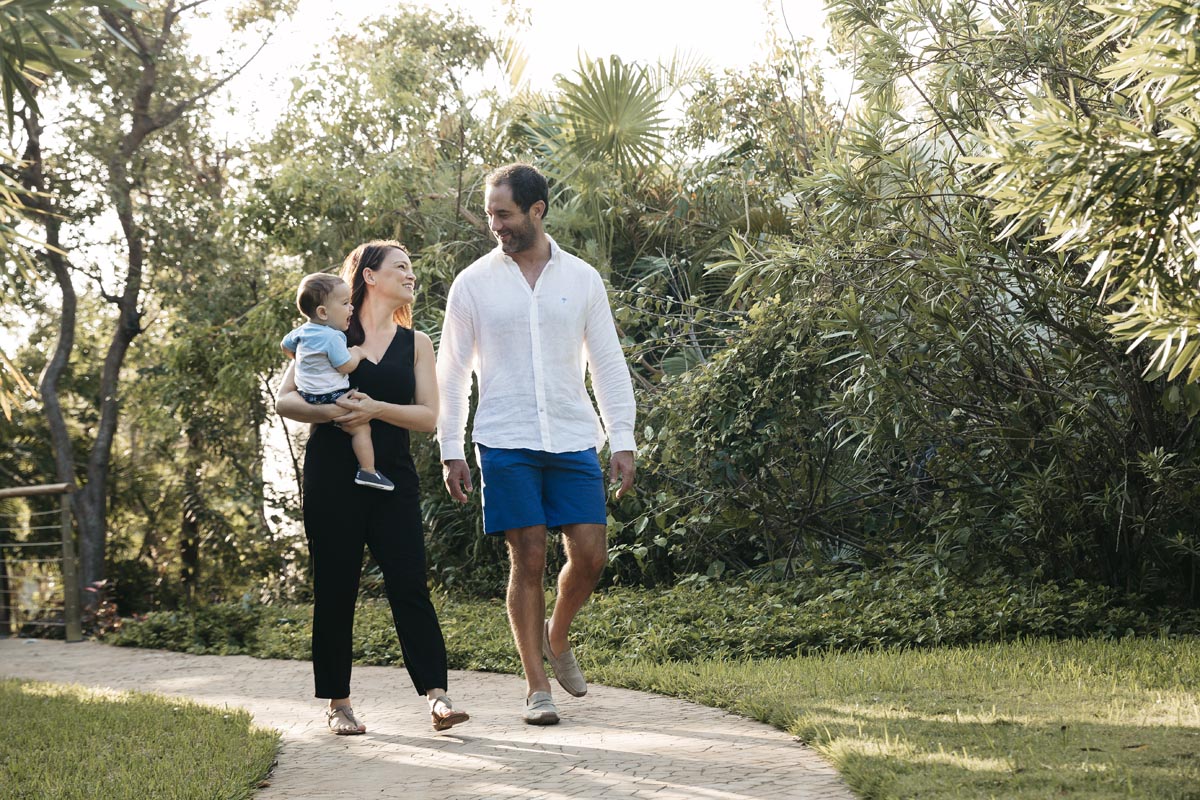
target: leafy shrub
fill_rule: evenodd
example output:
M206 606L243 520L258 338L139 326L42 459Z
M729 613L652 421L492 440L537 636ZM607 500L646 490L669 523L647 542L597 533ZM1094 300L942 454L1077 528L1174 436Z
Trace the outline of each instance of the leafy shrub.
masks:
M243 604L212 604L197 607L191 611L159 611L126 620L118 630L104 637L105 641L123 646L160 648L198 654L232 655L239 654L259 654L258 636L273 611L272 607Z
M1166 601L1200 606L1200 459L1194 415L1200 406L1200 385L1171 385L1166 366L1200 359L1200 343L1178 335L1184 323L1163 317L1149 327L1140 305L1156 286L1195 299L1190 272L1164 269L1196 250L1167 221L1196 206L1194 175L1162 167L1192 157L1197 134L1162 110L1196 108L1192 62L1166 78L1146 69L1139 48L1154 40L1168 49L1187 39L1195 11L1148 1L1104 28L1101 10L1068 3L1080 25L1060 26L1054 4L965 4L950 15L917 0L865 4L848 0L829 4L835 40L856 58L858 96L836 136L804 143L803 168L759 171L779 144L740 130L749 196L789 209L782 228L738 225L725 260L692 265L698 280L679 280L675 308L632 301L617 317L642 351L658 338L680 343L644 389L640 491L617 509L612 577L619 583L662 586L689 572L786 574L812 554L846 553L860 560L918 556L983 581L996 568L1032 581L1082 579ZM1137 313L1117 324L1122 337L1148 336L1163 342L1162 359L1130 354L1111 337L1104 299ZM692 105L693 128L740 129L738 93L718 93L720 106ZM1093 224L1079 222L1098 197L1107 203ZM699 276L723 281L723 292L705 295ZM727 314L744 320L736 330L712 322ZM1110 82L1113 57L1129 81ZM748 128L767 132L771 122L759 116ZM696 104L712 103L713 91L694 94ZM1145 147L1115 147L1130 137ZM664 247L665 262L683 264Z
M661 384L655 396L642 398L646 411L640 424L642 470L637 494L623 501L615 512L611 579L619 583L650 585L672 583L676 576L713 569L717 577L726 565L738 572L757 565L798 558L802 564L813 541L832 541L856 533L861 526L861 512L849 524L837 510L837 487L829 484L832 473L854 471L847 454L835 454L820 407L828 398L828 349L820 343L809 303L783 303L770 299L756 305L725 348L705 365ZM834 461L845 466L831 470Z
M936 569L900 564L865 572L809 572L794 580L765 583L721 583L697 576L661 592L623 586L598 593L577 620L573 642L585 663L597 664L639 659L657 662L720 659L739 660L882 648L916 648L1014 640L1023 637L1068 638L1200 634L1200 612L1157 609L1105 587L1078 581L1061 584L1016 582L992 572L982 580L965 580ZM128 621L105 639L113 644L163 648L198 653L245 653L261 657L310 659L310 609L297 606L216 605L198 609L194 614L156 613ZM436 596L451 668L514 672L520 669L502 601ZM354 625L354 659L361 664L395 665L403 662L387 603L369 598L360 603Z

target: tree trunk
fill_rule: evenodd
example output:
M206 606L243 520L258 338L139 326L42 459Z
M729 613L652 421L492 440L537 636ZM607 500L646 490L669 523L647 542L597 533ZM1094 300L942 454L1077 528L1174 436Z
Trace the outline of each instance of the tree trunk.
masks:
M37 193L29 204L45 233L46 249L42 255L61 293L58 334L54 349L39 379L39 389L50 433L57 482L75 485L74 452L59 394L60 382L68 367L74 344L78 301L72 278L70 265L61 246L61 218L50 199L51 193L47 190L41 141L42 126L38 114L28 110L21 116L27 137L20 182L27 188ZM103 550L100 554L101 572L95 569L95 551L86 547L90 539L85 536L89 520L95 517L87 492L72 493L71 505L80 535L81 551L80 590L102 577ZM92 593L82 592L84 603L90 607L93 597Z
M129 183L123 163L110 163L110 195L116 207L126 241L128 268L122 294L117 303L119 312L117 325L110 340L101 375L97 433L88 458L85 486L75 494L75 509L80 538L82 584L86 587L104 580L107 534L107 494L112 452L120 411L119 383L121 369L133 339L142 332L139 306L143 281L144 259L143 231L134 221Z

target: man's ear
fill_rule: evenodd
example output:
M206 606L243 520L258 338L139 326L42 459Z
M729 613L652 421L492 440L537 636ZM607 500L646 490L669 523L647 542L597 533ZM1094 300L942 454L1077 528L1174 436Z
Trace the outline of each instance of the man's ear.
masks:
M539 220L543 218L546 208L546 202L539 200L530 206L530 213Z

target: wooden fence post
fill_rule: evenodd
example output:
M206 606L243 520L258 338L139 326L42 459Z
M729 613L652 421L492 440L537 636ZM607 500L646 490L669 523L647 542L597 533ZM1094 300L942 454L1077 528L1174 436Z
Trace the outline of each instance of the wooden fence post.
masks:
M81 601L75 552L73 527L71 523L70 498L69 493L63 493L61 497L61 520L64 592L64 608L67 642L77 642L82 641Z

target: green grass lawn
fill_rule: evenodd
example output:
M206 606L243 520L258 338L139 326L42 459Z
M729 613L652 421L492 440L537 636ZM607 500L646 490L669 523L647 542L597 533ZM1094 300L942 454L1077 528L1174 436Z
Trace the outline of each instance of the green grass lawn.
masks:
M252 797L256 785L265 778L275 758L279 738L276 732L252 726L249 713L238 710L221 710L171 698L134 693L99 691L79 687L0 679L0 797L10 800L83 800L145 798L160 800L234 800Z
M905 652L889 651L748 662L712 661L668 664L611 662L590 670L594 681L675 695L766 721L813 745L835 765L852 788L863 798L921 798L925 800L972 798L1128 798L1200 800L1200 640L1142 640L1041 641Z

